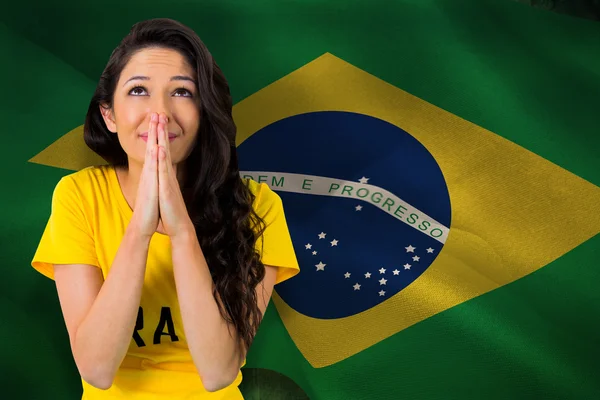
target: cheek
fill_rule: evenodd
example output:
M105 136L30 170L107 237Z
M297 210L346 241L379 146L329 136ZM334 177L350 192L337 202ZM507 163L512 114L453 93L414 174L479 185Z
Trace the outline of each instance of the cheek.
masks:
M200 125L200 117L197 108L193 107L186 107L186 109L180 109L178 113L179 115L178 121L180 124L180 126L188 137L196 136Z
M177 108L177 113L181 122L184 126L184 128L188 128L197 127L199 124L200 115L197 106L190 101L184 105Z
M148 128L140 125L144 122L145 109L140 102L120 98L115 100L114 104L116 121L118 135L121 146L131 159L140 162L144 160L146 143L142 140L138 138L137 133Z
M117 122L117 126L122 130L124 134L129 133L135 132L138 128L140 124L144 121L144 117L147 113L146 108L140 104L135 104L135 102L127 102L120 104L120 108L116 109L117 116L116 120Z

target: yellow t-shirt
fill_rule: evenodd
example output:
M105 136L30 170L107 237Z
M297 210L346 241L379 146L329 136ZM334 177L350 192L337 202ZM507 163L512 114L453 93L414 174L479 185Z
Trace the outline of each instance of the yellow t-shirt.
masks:
M136 328L126 356L111 387L106 391L95 388L82 379L83 400L108 399L148 400L153 399L243 399L238 387L242 379L241 370L231 386L216 392L206 392L191 358L183 328L173 274L169 236L155 233L150 242L145 278ZM105 165L89 167L61 178L53 193L51 214L31 264L35 270L54 280L52 264L90 264L100 268L105 280L133 212L124 197L114 168ZM256 197L254 208L267 225L263 238L264 248L258 246L264 264L279 267L276 283L289 279L300 271L288 229L280 197L265 184L248 180L249 186Z

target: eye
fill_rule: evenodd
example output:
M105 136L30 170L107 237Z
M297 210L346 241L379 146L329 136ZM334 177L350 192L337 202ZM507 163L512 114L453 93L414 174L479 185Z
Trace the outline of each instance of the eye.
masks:
M141 90L145 91L145 88L141 86L137 86L133 88L129 91L129 94L133 94L134 96L138 96L140 95L138 91L138 94L134 94L138 89Z
M176 97L193 97L193 93L189 90L183 87L180 87L174 90L176 91L174 92ZM136 96L142 96L146 90L143 86L136 86L131 89L128 93L131 95Z
M193 94L187 89L183 87L182 87L175 89L175 93L182 93L183 91L184 95L182 96L176 96L179 97L193 97Z

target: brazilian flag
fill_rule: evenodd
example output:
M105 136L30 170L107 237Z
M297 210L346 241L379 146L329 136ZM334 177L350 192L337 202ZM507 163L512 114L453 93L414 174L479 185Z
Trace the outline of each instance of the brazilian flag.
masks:
M599 339L600 316L600 139L597 114L600 107L600 24L592 1L569 15L511 0L233 1L82 3L69 0L48 3L14 2L0 16L2 119L1 266L6 276L0 282L2 399L80 398L81 388L54 286L29 266L49 214L52 191L60 177L89 165L103 163L82 141L82 125L91 95L113 48L137 21L159 17L174 18L193 28L212 52L231 84L242 175L267 184L282 197L301 271L297 277L278 285L244 368L243 394L249 399L600 399Z

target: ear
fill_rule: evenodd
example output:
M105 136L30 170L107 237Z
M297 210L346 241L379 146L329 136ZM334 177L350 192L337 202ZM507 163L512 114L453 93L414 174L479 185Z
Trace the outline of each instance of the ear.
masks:
M115 119L111 108L110 108L105 104L100 104L99 108L105 123L109 131L113 133L117 132Z

